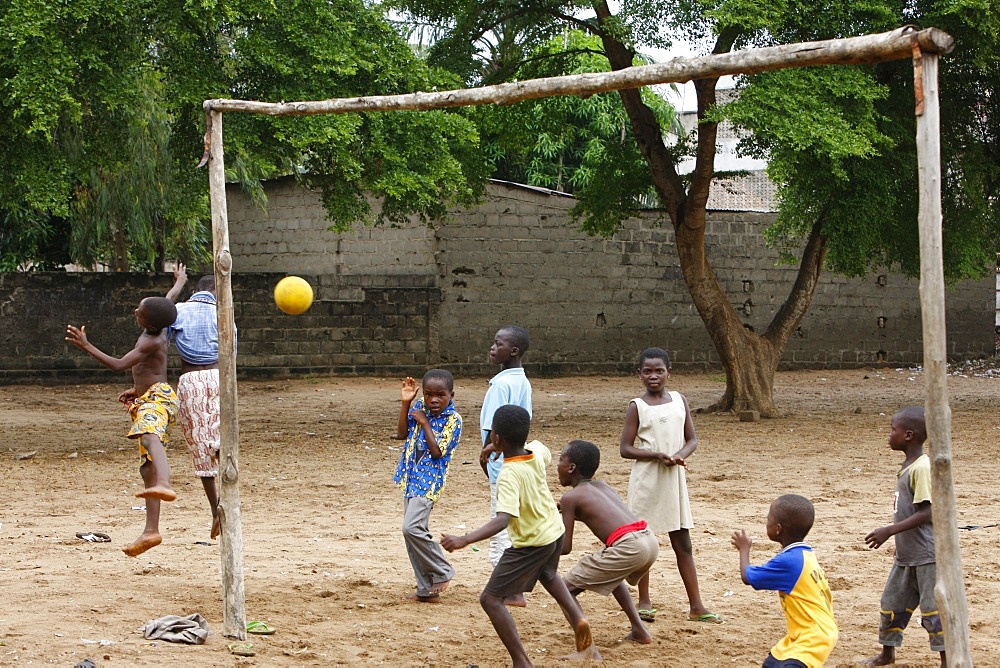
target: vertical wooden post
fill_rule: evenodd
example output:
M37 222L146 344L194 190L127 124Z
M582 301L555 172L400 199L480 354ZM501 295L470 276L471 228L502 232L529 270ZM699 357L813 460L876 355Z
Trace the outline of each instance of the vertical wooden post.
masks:
M224 636L246 640L246 620L239 480L239 440L234 313L231 282L232 260L229 247L228 220L223 151L222 112L210 110L207 118L210 139L209 154L209 175L216 287L218 307L221 438L219 457L220 502L218 510L221 522L220 551L224 605Z
M922 53L915 46L914 55L917 126L917 140L919 187L919 227L921 272L920 289L926 396L925 408L932 465L932 513L935 539L936 577L935 597L944 630L948 666L955 667L972 666L967 609L957 524L957 516L952 467L951 418L947 385L946 350L945 289L943 274L940 141L938 90L938 55Z

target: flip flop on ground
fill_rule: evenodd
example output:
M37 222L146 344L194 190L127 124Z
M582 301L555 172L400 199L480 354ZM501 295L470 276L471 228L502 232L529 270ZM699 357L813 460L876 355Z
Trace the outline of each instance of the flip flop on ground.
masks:
M726 623L725 619L717 613L710 612L692 617L689 617L689 621L701 622L721 625Z
M110 542L111 538L108 534L99 532L79 532L75 534L77 538L93 543L102 542Z
M639 616L642 621L647 622L655 622L655 617L658 611L657 609L653 608L644 608L637 610Z
M251 657L256 655L252 643L244 642L236 642L228 645L228 649L233 655L245 657Z
M270 635L275 633L276 629L263 621L254 620L247 622L246 627L248 633L259 635Z

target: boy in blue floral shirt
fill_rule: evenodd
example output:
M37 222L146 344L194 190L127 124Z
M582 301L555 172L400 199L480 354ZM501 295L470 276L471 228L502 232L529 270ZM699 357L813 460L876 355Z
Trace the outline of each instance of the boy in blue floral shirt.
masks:
M454 570L429 530L429 515L445 484L449 465L461 434L462 418L454 409L454 381L451 373L441 369L432 369L423 375L422 384L423 399L412 404L417 394L416 381L410 377L405 378L401 391L401 405L398 419L397 438L406 440L394 478L395 483L404 490L404 516L402 529L407 551L417 582L416 592L408 598L419 602L436 603L454 575Z

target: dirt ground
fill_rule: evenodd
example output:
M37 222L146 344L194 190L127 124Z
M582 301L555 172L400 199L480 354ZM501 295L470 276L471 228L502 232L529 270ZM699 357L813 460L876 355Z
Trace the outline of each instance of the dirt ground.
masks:
M247 616L278 627L273 636L251 636L257 656L241 659L230 655L224 635L218 545L209 539L209 510L181 440L168 454L179 499L163 508L164 544L133 560L119 550L141 532L142 516L135 448L124 437L127 424L114 399L128 383L61 387L0 387L0 525L0 582L6 603L0 609L0 665L56 664L68 667L89 656L100 666L377 665L501 666L508 658L477 601L490 569L485 544L452 555L458 574L439 605L410 603L413 578L400 535L401 493L390 482L401 444L393 439L400 379L318 378L277 382L244 382L239 385L243 533ZM776 398L787 417L743 424L731 415L694 415L701 446L690 459L689 487L697 526L692 532L703 600L729 621L723 626L686 622L686 601L666 535L652 579L653 603L659 610L650 647L621 642L629 625L613 600L585 592L580 599L608 666L757 666L786 629L777 595L741 585L732 530L745 527L755 538L753 561L758 564L777 552L763 532L769 502L780 493L800 492L816 502L817 522L809 537L831 582L841 637L828 665L848 665L875 652L880 593L891 563L892 549L869 550L862 540L867 531L890 522L894 480L900 459L886 444L890 416L898 407L923 401L924 378L918 369L778 373ZM1000 600L1000 536L997 487L1000 423L997 414L998 378L978 370L949 377L961 546L974 658L979 665L1000 665L1000 651L989 618L989 602ZM599 443L604 457L598 474L625 494L630 465L617 454L626 403L641 390L635 377L534 378L535 416L532 435L557 451L574 437ZM488 485L476 461L478 414L487 379L458 379L455 401L467 425L446 489L431 518L432 532L464 533L488 520ZM573 650L572 635L553 600L539 587L514 614L529 655L542 666ZM201 647L144 640L139 628L147 619L198 612L214 631ZM670 385L686 395L694 409L710 404L725 387L718 375L675 375ZM936 666L923 629L913 620L897 657L904 666ZM577 528L576 552L564 558L563 570L597 545L584 527ZM108 533L111 543L87 543L74 536L83 530ZM549 483L557 499L561 495L553 464Z

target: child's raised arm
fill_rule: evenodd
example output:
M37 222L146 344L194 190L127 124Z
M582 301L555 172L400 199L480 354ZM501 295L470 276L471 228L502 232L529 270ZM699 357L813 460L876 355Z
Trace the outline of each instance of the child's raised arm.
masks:
M740 561L740 571L741 579L744 584L749 584L746 573L750 563L750 552L752 545L752 540L744 530L734 531L731 540L731 544L739 551Z
M411 405L417 394L417 384L414 378L410 377L405 377L401 390L401 402L400 411L398 417L396 438L401 440L406 438L408 434L408 416Z
M140 337L134 348L121 358L116 358L106 354L88 341L85 332L85 325L78 328L71 325L67 325L65 340L71 343L90 355L103 365L114 371L125 371L158 352L161 344L156 339L149 337Z

